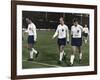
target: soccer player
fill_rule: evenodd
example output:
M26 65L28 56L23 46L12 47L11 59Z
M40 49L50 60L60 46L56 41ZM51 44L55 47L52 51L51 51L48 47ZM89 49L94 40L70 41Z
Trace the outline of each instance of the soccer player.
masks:
M37 57L39 53L38 51L33 48L33 46L37 39L36 27L34 23L28 18L26 18L26 22L28 23L28 27L26 31L24 31L28 33L28 47L30 56L28 60L31 61L33 61L33 57L34 53L36 58Z
M70 43L69 42L69 33L68 26L64 24L64 20L62 16L59 20L60 22L60 23L57 28L55 33L52 38L54 39L57 35L58 37L58 41L57 41L60 55L58 63L61 64L62 60L65 56L64 48L66 44L66 42ZM67 42L66 40L66 34L67 35Z
M83 34L85 43L87 43L88 39L88 35L89 31L87 26L86 23L83 29Z
M81 61L82 57L82 52L81 48L82 44L82 37L83 27L82 26L78 24L78 20L76 19L74 19L73 22L73 26L71 28L71 41L72 49L72 53L70 59L70 63L72 66L75 58L76 50L77 48L79 52L79 61Z

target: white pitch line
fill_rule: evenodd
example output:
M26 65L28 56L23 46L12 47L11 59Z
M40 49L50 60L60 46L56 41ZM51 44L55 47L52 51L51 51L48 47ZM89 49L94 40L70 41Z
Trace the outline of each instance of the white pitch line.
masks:
M29 62L37 64L48 66L57 67L61 67L61 66L48 64L46 63L42 63L34 61L29 61ZM23 60L24 62L27 61L28 62L27 60Z

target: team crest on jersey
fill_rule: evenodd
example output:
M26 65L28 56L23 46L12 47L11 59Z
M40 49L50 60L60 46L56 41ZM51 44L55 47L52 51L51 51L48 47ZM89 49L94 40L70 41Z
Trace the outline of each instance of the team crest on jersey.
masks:
M79 33L79 30L77 30L77 33Z
M62 33L64 30L65 29L62 29Z

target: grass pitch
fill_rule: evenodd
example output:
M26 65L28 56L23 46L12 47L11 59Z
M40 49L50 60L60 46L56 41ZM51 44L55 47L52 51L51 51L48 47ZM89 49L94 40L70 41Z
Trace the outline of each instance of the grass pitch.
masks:
M60 65L57 64L58 59L59 61L59 56L57 42L57 38L53 39L52 38L52 37L54 33L54 31L37 31L37 41L34 46L35 49L39 51L39 55L36 60L34 57L34 61L27 61L27 60L29 57L29 53L27 43L27 35L26 33L22 33L23 37L22 46L22 60L23 58L22 63L22 65L23 69L34 68L42 68L57 67L61 67L59 66L64 67L69 67L70 56L72 52L71 45L70 43L66 45L65 49L66 57L66 62L64 62ZM88 42L86 45L83 41L82 49L83 57L81 63L79 63L79 54L77 50L77 53L75 55L75 59L73 67L74 66L88 66L89 64L89 46Z

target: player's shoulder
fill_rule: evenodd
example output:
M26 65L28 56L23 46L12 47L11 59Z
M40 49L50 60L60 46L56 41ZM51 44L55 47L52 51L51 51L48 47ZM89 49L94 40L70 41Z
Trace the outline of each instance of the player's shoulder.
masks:
M72 25L71 28L74 28L76 26Z
M65 24L64 25L65 27L69 27Z
M78 27L83 28L83 26L79 24L78 23Z
M61 24L57 24L59 25L57 27L61 26Z
M33 27L36 27L34 23L31 23L32 28Z
M35 26L35 24L33 23L30 24Z
M82 27L80 26L82 25L78 24L79 27Z
M58 29L60 27L60 23L57 27Z

